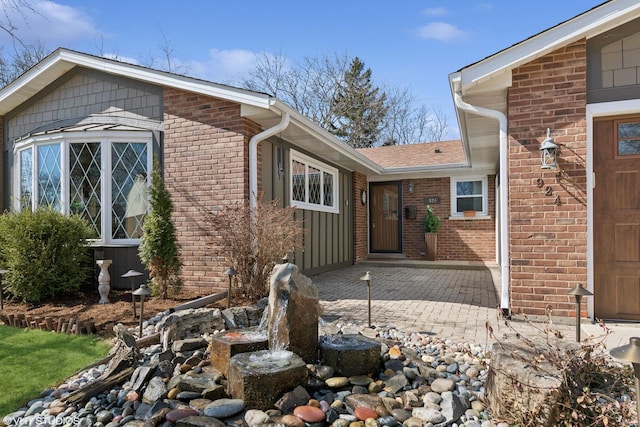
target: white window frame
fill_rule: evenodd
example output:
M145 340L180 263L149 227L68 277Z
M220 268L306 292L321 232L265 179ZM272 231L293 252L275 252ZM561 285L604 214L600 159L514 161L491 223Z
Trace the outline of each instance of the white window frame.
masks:
M337 169L294 150L290 150L289 171L290 171L289 184L290 191L289 196L290 205L302 209L334 213L339 214L339 174ZM333 206L329 206L318 204L308 202L309 196L309 181L308 170L309 166L319 170L321 178L320 188L321 192L320 197L321 202L324 202L324 187L323 182L325 173L332 175L333 184L332 193ZM305 165L305 202L294 200L293 187L293 161L297 161Z
M486 175L484 176L475 176L455 177L451 177L450 182L451 218L468 218L464 216L464 212L457 212L457 183L462 182L481 181L482 185L482 211L476 211L476 217L489 217L488 206L488 179Z
M70 173L69 147L70 143L80 143L99 142L101 146L101 188L100 195L102 203L101 208L101 235L99 239L91 239L92 244L115 246L124 246L139 245L141 239L114 239L111 220L112 210L111 202L112 192L111 184L112 174L112 158L111 147L113 143L145 143L147 147L147 157L146 161L147 173L147 185L150 185L153 161L152 147L152 133L147 131L96 131L92 132L61 132L31 137L18 142L14 146L14 157L16 161L13 173L13 206L16 211L20 211L20 198L21 186L19 152L30 147L55 144L60 144L61 152L61 210L63 214L68 215L70 211L69 177ZM34 151L32 170L32 186L36 185L37 179L36 155ZM36 194L32 194L32 209L37 209L37 199Z

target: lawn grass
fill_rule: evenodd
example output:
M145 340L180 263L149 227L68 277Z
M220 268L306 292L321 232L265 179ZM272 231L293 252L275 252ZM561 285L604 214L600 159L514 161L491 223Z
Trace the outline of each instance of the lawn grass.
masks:
M38 330L21 329L7 326L0 326L0 418L20 408L29 400L39 396L43 390L61 383L70 376L91 363L102 358L108 354L110 345L91 336L69 335Z

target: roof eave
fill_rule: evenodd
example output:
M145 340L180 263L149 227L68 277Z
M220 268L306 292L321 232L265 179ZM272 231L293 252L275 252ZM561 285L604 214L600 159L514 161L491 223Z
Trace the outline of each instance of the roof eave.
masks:
M4 115L28 99L73 68L79 66L97 70L110 74L131 78L160 86L167 86L263 108L269 108L272 97L268 95L188 77L121 62L60 48L53 52L39 63L5 87L0 92L0 115Z

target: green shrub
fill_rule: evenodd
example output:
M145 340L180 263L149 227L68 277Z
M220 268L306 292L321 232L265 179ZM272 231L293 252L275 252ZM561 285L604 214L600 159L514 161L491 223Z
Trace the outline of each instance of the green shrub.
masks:
M428 205L427 208L427 213L424 220L424 229L426 233L434 233L438 232L441 224L440 219L434 212L432 207Z
M80 287L90 276L91 270L88 240L93 232L85 221L77 215L68 217L50 208L40 208L34 212L27 210L20 212L10 212L0 215L0 266L8 271L3 277L3 283L9 293L25 302L34 302L78 291Z

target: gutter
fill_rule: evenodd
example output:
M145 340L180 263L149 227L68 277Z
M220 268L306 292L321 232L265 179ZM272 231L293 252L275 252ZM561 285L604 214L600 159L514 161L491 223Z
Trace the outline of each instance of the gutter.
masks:
M276 125L255 135L250 139L249 146L249 191L250 207L253 208L257 207L258 177L257 147L260 142L284 130L288 127L290 120L290 115L286 111L281 117L281 121Z
M507 119L505 114L500 111L472 105L464 101L459 91L454 91L454 100L456 107L469 113L498 120L499 124L500 169L500 202L499 206L500 230L500 252L501 292L500 305L505 316L510 317L509 262L509 243L508 210L504 207L508 206L508 174L507 169L508 163L507 153L508 149L507 142Z

